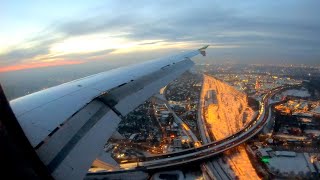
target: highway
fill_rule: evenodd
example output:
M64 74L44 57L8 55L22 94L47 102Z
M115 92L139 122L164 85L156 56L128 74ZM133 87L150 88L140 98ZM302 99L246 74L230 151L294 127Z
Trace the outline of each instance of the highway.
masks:
M201 142L198 139L184 121L180 119L172 109L169 104L164 95L160 97L156 96L156 97L164 102L167 108L173 115L176 122L177 123L182 125L183 131L194 143L194 147L198 147L202 144L206 144L211 142L204 118L203 117L204 94L203 92L204 90L202 85L199 101L197 116L197 122L200 133ZM205 179L217 179L217 177L219 177L218 179L229 179L226 174L227 173L224 173L222 168L217 168L217 162L214 160L203 163L202 162L200 166L203 173L205 175ZM166 90L166 88L163 89ZM163 98L164 100L161 99Z
M197 120L198 128L200 132L200 135L202 144L207 144L211 142L211 140L204 117L205 96L206 92L204 92L204 89L202 84L199 101L197 115ZM208 179L219 179L217 180L224 179L230 179L227 174L218 162L217 159L211 159L206 162L202 163L201 163L200 167L201 167L202 172L208 176L207 180Z
M181 125L183 133L187 135L192 142L193 140L195 148L196 147L199 147L201 144L195 135L187 124L178 116L170 106L170 105L167 100L163 94L159 94L154 96L156 98L160 101L164 103L166 107L172 114L174 118L174 120L177 124Z
M156 156L146 158L146 161L121 164L121 168L128 169L146 169L148 170L175 166L192 162L206 159L216 155L236 146L237 146L246 141L258 133L267 123L271 119L269 118L270 108L269 99L275 94L283 90L289 88L282 86L274 89L270 91L265 95L264 95L260 104L259 114L256 119L252 120L248 125L234 134L229 136L224 139L206 144L200 146L196 148L189 149L177 152Z

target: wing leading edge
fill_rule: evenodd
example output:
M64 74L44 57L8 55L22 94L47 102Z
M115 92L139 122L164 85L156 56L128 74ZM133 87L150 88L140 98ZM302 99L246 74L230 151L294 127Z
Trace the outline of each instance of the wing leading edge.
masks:
M178 77L195 64L189 59L199 54L205 55L205 50L208 46L199 49L178 54L173 56L157 59L134 65L120 68L90 76L54 87L25 96L11 101L10 104L25 134L43 162L48 168L50 173L57 179L75 179L82 178L86 173L92 162L98 155L107 139L109 139L121 120L121 117L129 113L159 90L159 89Z

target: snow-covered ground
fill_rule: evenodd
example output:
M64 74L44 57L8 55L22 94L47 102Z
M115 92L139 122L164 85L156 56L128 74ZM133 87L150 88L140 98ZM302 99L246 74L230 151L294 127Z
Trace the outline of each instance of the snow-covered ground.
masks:
M320 114L320 106L317 107L312 110L312 112Z
M119 167L119 164L111 157L111 153L102 152L97 158L97 159L110 165L115 167Z
M219 140L234 133L238 131L249 122L253 119L254 112L248 105L248 100L246 94L225 83L214 78L209 76L204 76L204 83L203 88L205 93L210 90L214 90L216 93L216 97L219 104L210 104L205 114L205 118L207 122L211 125L211 130L214 135L216 140Z
M281 138L289 140L295 140L302 141L307 139L307 137L305 136L299 136L284 134L275 134L274 137Z
M151 180L161 180L172 179L183 180L185 179L184 176L183 172L178 170L174 170L176 171L168 171L158 172L154 174L151 178Z
M296 157L290 157L276 156L272 157L269 159L269 163L267 165L269 169L270 170L275 173L276 172L278 171L281 174L286 176L291 175L301 175L306 174L311 171L310 170L308 163L306 159L303 154L304 153L298 153L297 152Z
M148 179L149 175L148 173L141 171L134 171L132 172L127 172L113 173L99 174L87 176L83 179L90 180L102 179L106 179L119 180L117 179L126 180L144 180Z
M231 154L227 155L227 161L233 170L236 176L240 179L249 180L253 180L260 179L256 173L256 172L252 164L246 151L244 146L238 146L237 148L237 152L229 153Z
M268 102L268 104L271 104L279 102L279 100L277 100L269 99Z
M205 75L203 87L204 89L203 93L207 93L208 90L213 90L216 92L217 104L210 104L205 112L205 118L206 122L210 125L210 129L216 140L222 139L238 131L244 127L247 123L251 121L254 116L255 112L248 106L248 101L247 97L245 93L239 91L233 87L227 84L212 77ZM237 152L232 152L230 151L226 153L226 160L228 167L223 169L232 169L234 173L228 173L230 174L234 174L240 179L260 179L256 173L243 146L237 148Z
M314 134L316 136L320 136L320 130L304 130L304 133L309 134Z
M203 179L202 175L198 173L188 172L189 173L185 173L185 180L202 180Z
M310 95L311 94L307 91L309 90L303 89L300 90L294 89L290 90L287 90L283 92L282 93L283 96L288 96L288 95L292 96L301 97L309 97Z

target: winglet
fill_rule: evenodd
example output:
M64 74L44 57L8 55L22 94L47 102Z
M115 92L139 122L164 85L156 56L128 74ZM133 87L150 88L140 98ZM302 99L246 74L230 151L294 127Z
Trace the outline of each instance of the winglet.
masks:
M203 56L206 56L206 50L205 52L206 48L210 45L207 45L203 47L199 49L198 49Z

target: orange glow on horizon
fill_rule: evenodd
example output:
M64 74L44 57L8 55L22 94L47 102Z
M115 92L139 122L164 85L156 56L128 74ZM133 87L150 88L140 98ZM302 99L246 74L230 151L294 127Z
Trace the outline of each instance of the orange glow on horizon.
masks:
M39 68L48 67L56 66L69 65L80 64L85 63L82 61L69 60L71 61L63 60L61 60L63 61L58 61L40 62L35 62L24 64L13 65L4 67L0 67L0 73L5 72L15 71L27 69Z

